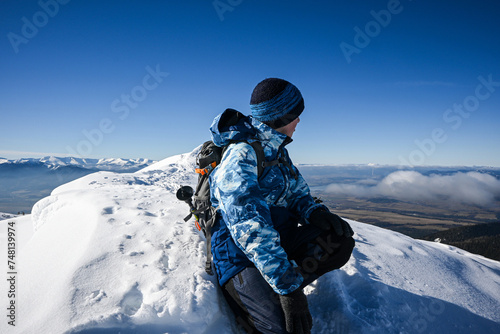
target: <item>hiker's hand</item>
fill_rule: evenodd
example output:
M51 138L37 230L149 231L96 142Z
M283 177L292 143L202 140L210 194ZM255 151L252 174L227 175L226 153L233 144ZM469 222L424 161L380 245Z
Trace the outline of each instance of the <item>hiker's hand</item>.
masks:
M336 234L340 236L351 237L354 233L352 229L348 223L337 215L323 209L315 209L310 215L308 220L310 224L314 225L324 230L332 228Z
M281 295L279 296L282 308L284 312L286 324L286 329L288 333L299 334L310 334L312 326L312 317L309 311L307 299L302 289L298 289L287 295Z

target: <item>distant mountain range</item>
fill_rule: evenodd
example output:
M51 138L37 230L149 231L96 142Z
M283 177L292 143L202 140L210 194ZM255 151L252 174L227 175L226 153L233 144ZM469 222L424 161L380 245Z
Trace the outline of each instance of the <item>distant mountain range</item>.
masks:
M0 221L2 220L11 219L17 217L17 215L13 214L6 213L0 212Z
M5 167L7 166L14 167L21 165L28 166L43 166L49 169L57 169L63 167L77 167L85 169L103 170L129 172L133 172L148 166L155 162L157 162L149 159L127 159L117 158L95 159L68 157L60 157L49 156L41 158L25 158L13 160L8 160L4 158L0 158L0 166Z
M118 158L96 159L92 159L68 157L59 157L49 156L41 158L27 158L12 160L0 158L0 212L15 213L30 213L32 206L40 199L50 194L53 189L60 185L71 181L86 175L99 171L125 172L129 173L137 171L157 162L149 159L124 159Z

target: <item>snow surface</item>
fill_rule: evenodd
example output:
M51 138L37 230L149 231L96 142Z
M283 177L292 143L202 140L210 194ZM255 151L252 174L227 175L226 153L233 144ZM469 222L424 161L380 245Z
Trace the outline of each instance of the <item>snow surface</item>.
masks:
M60 186L34 206L31 215L0 221L0 242L6 242L7 222L16 222L18 262L16 327L9 326L4 315L0 324L0 333L202 333L209 334L240 333L217 287L216 279L204 272L205 241L192 222L185 223L183 219L188 213L187 205L177 200L174 195L180 185L195 185L196 177L193 172L196 150L190 153L168 158L135 173L121 174L109 172L98 172ZM325 275L306 288L314 323L313 333L500 333L500 263L447 245L417 240L392 231L352 221L357 244L352 257L343 268ZM2 280L1 308L8 306L6 298L7 282ZM4 255L1 264L6 269Z

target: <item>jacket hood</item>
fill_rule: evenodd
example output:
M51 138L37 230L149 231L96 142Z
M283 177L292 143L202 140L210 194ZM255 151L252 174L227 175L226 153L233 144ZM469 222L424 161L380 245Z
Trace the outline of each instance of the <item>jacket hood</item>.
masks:
M242 113L233 109L226 109L223 113L217 116L214 120L210 128L212 140L216 145L221 147L227 145L232 142L243 141L253 141L257 140L267 144L276 149L285 141L289 142L292 140L286 135L276 131L267 125L251 117L243 115Z

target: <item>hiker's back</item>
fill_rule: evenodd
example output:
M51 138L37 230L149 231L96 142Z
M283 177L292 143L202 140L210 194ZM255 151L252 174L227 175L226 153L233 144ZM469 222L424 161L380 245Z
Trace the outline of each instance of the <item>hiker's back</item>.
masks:
M244 268L253 265L242 249L273 249L272 245L278 237L273 224L285 224L294 208L291 208L302 199L309 198L309 189L292 164L284 147L289 141L288 137L271 129L266 125L248 118L232 117L223 114L215 120L211 127L213 141L219 143L230 143L223 156L221 162L210 176L211 203L218 208L217 221L212 232L212 248L215 267L221 284ZM258 141L263 148L264 160L267 166L259 177L257 166L257 153L247 141ZM230 125L219 122L228 119L238 121ZM266 235L264 239L254 239L258 235ZM264 258L255 261L265 263ZM308 201L307 206L309 207L314 204ZM265 251L270 256L274 253ZM298 198L293 198L292 193ZM238 246L233 240L237 240Z

